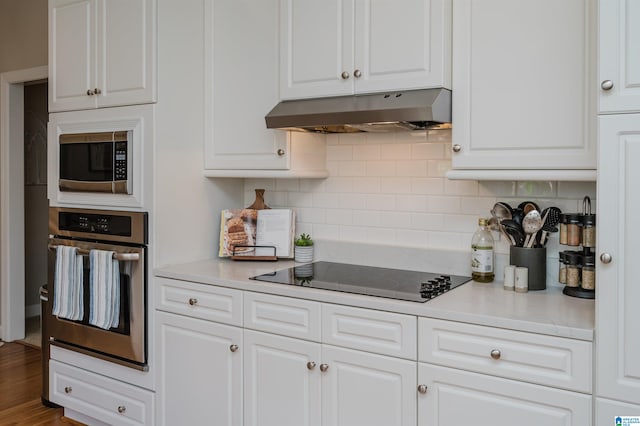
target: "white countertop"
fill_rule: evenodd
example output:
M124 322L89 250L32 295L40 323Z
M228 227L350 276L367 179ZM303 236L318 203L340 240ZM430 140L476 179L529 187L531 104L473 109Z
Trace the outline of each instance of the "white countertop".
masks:
M227 259L213 259L158 268L153 272L157 276L258 292L318 301L462 322L589 341L593 341L595 313L594 301L564 296L560 287L550 287L543 291L520 293L504 290L500 281L487 284L473 282L467 283L424 303L403 301L384 298L250 280L250 277L298 265L291 261L264 262L246 261L234 261Z

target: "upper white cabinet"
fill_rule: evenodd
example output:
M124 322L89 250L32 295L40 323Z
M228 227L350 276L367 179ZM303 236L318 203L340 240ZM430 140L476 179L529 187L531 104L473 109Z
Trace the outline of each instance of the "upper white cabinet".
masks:
M451 0L333 0L320 2L312 0L280 0L281 13L280 24L280 95L282 99L343 95L391 90L433 87L451 87Z
M640 111L640 28L638 24L640 20L640 2L629 0L614 0L603 3L599 10L599 75L598 81L600 93L599 100L599 112L604 113L615 113L635 111Z
M264 117L280 101L278 88L279 74L278 62L279 54L279 0L250 1L213 0L205 2L205 124L204 168L206 176L245 177L326 177L325 144L323 135L292 134L279 130L267 129Z
M49 112L156 102L156 0L50 0L49 6Z
M596 9L593 0L455 0L453 7L453 145L451 177L536 179L595 180L596 158L593 87L595 16Z
M637 165L640 160L640 114L620 114L599 116L599 134L600 138L598 180L598 248L600 261L597 267L596 325L597 339L596 389L598 398L607 398L628 403L640 404L640 335L637 331L637 326L640 322L640 312L637 308L640 294L637 278L635 245L640 237L640 231L635 224L635 215L640 207L640 194L637 189L637 184L640 180L640 170Z

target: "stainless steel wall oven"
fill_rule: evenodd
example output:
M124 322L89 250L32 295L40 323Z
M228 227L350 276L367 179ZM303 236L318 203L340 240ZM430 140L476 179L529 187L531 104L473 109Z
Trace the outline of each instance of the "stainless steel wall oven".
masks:
M73 320L47 311L51 344L141 370L147 370L147 270L148 218L146 212L115 211L51 207L49 211L49 254L48 269L50 301L63 296L63 286L58 290L54 284L58 247L63 246L74 247L81 271L79 282L81 296L77 301L84 307L81 319ZM117 282L119 296L112 303L118 302L116 326L95 326L90 319L96 304L91 298L95 291L91 277L95 272L89 261L91 250L112 251L111 257L118 260L116 268L119 275Z

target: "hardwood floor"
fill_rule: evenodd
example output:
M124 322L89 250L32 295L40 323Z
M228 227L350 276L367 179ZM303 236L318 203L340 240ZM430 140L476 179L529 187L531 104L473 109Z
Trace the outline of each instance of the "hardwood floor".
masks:
M6 343L0 347L0 426L21 425L28 426L61 425L68 426L76 423L63 418L63 411L61 407L57 409L45 407L41 402L41 353L39 349L17 343Z

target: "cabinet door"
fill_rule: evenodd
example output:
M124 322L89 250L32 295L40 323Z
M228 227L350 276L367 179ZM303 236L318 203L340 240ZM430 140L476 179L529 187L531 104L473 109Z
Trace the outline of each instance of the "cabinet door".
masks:
M418 417L420 425L441 426L471 424L499 426L510 426L514 425L525 426L582 426L591 424L591 395L566 391L505 379L420 363L418 367L418 383L426 386L426 392L418 395Z
M244 361L244 398L245 426L320 426L320 372L318 366L320 362L320 344L255 331L245 330L244 335L245 356Z
M594 109L592 77L593 57L591 43L595 29L592 24L595 9L594 0L456 0L453 5L453 122L453 149L452 164L454 169L596 169L595 125L592 119Z
M355 18L355 58L354 63L355 91L361 93L374 92L401 89L412 89L430 87L451 87L451 0L357 0ZM360 72L359 78L355 70Z
M640 416L640 405L635 405L623 403L617 401L613 401L600 398L595 398L595 419L594 426L605 426L620 425L621 422L617 422L615 421L617 417L627 416L631 417L632 416L636 417ZM622 423L623 424L629 424L627 423Z
M97 31L98 43L97 79L95 88L102 92L96 97L99 107L147 103L155 101L156 89L156 55L155 0L101 0L99 6Z
M279 0L265 0L261 1L240 0L236 1L205 1L205 121L206 125L205 146L205 169L288 169L290 162L288 132L267 129L264 117L279 101L278 86L278 36Z
M640 111L640 53L640 28L637 24L640 20L640 2L636 1L622 0L604 1L600 0L601 6L599 10L599 76L598 81L600 85L599 108L600 112L619 112ZM607 86L604 82L608 80L613 84L609 90L604 90Z
M242 426L242 330L239 328L161 312L156 312L158 352L158 418L161 425L198 425L211 424L233 426Z
M322 374L322 425L327 426L343 425L394 426L416 426L416 362L335 347L323 344L321 369L325 370Z
M353 94L354 49L353 26L354 0L333 0L319 2L315 0L280 0L280 95L282 99Z
M95 96L89 96L86 92L95 86L96 81L95 68L97 44L95 37L95 29L97 22L95 0L51 0L49 6L49 111L56 111L94 108L96 104Z
M637 330L640 319L640 288L638 284L636 264L637 244L640 238L640 229L637 225L637 213L640 208L640 194L636 186L640 180L640 170L637 165L640 160L640 114L625 114L621 115L601 116L599 120L598 216L598 248L601 260L597 266L596 324L597 335L596 372L597 396L640 404L640 335ZM610 256L610 263L602 262L606 255Z

